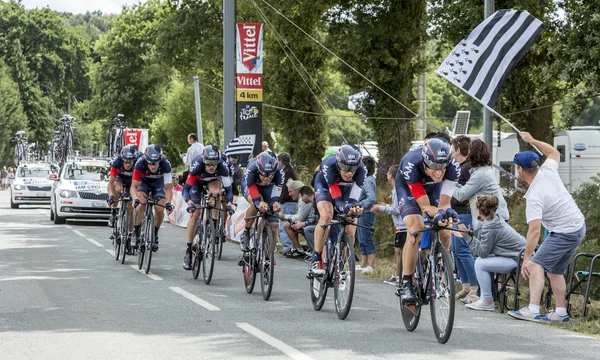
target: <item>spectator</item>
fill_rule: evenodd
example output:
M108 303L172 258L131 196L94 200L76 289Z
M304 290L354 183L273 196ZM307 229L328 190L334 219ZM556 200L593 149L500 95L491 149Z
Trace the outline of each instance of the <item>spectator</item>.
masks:
M0 170L0 188L1 190L5 190L7 188L8 184L8 172L6 166L2 166L4 167Z
M366 227L373 227L375 222L375 213L371 211L376 199L376 185L374 175L376 164L374 159L369 156L364 156L362 160L367 169L367 176L364 182L361 194L359 198L359 204L364 210L363 214L358 219L359 224ZM362 228L358 228L358 238L361 250L361 263L356 266L356 270L368 274L372 273L375 261L376 251L373 234L373 231Z
M469 244L477 258L475 262L475 271L477 275L477 279L481 285L481 297L475 301L466 305L469 309L494 311L495 307L492 289L493 284L492 280L494 273L509 273L516 268L521 252L525 247L525 239L505 222L502 217L495 213L500 203L495 195L485 195L477 197L476 210L479 218L483 221L479 239L469 238ZM463 224L459 224L459 228L463 230L468 228ZM463 233L456 233L456 237L463 238Z
M241 185L241 181L243 176L243 172L241 168L238 163L239 159L237 155L231 155L229 157L234 167L234 175L232 179L232 192L234 196L239 196L239 190Z
M389 279L383 282L391 285L398 286L401 277L402 265L402 254L404 245L407 237L406 226L403 221L399 208L394 184L395 182L395 177L399 169L399 165L394 165L389 170L387 174L387 182L392 185L391 205L387 206L382 203L374 205L372 209L373 212L381 212L392 215L395 226L394 259L395 257L395 272Z
M15 175L16 169L12 167L9 167L8 170L8 186L10 187L12 185Z
M470 251L469 246L463 237L459 237L452 234L452 249L454 256L456 267L462 284L462 288L457 295L457 299L461 299L465 298L471 294L476 294L479 287L474 267L474 258ZM451 151L454 158L461 166L460 176L458 182L459 185L465 185L470 178L470 172L471 166L467 160L471 139L466 136L462 135L453 139L451 143ZM460 202L454 196L451 200L451 207L458 213L459 217L460 223L470 228L472 225L472 216L468 199ZM468 299L467 302L472 302L472 299Z
M517 166L519 177L530 185L524 197L526 201L526 216L528 228L522 273L525 278L529 278L530 292L530 302L528 306L516 311L509 311L509 315L515 318L532 321L568 322L570 319L565 306L566 285L564 276L573 255L585 236L586 230L585 218L566 189L558 173L560 154L552 145L536 140L528 132L521 132L520 136L526 142L540 149L547 158L544 164L539 168L540 159L537 154L529 151L521 152L516 155L513 161ZM545 282L544 271L545 269L551 284L556 306L556 311L549 311L543 318L539 312L540 301ZM541 224L549 233L535 254L533 254L540 237Z
M293 244L292 250L286 254L286 257L294 258L305 257L306 255L298 240L298 234L304 234L304 228L307 226L316 224L314 201L314 192L310 186L302 185L297 191L299 195L298 204L298 213L294 215L285 215L281 213L279 215L281 219L286 220L284 223L284 229L291 240ZM314 245L314 232L312 240L308 247L312 249ZM291 181L293 186L294 183L300 183L297 181Z
M297 190L305 184L300 182L292 183L290 182L298 179L297 175L291 164L291 158L289 153L280 153L278 156L278 161L284 172L284 182L287 186L283 187L280 197L281 211L284 214L292 214L296 213L298 202L298 195ZM283 247L281 253L285 254L292 249L292 242L285 231L283 222L280 222L279 226L280 232L280 237ZM294 186L290 186L290 184L294 184Z
M173 190L176 191L180 191L180 193L183 189L184 188L180 185L179 180L180 178L178 174L172 174L172 180Z
M185 182L189 173L189 169L193 160L198 156L202 154L204 148L203 144L199 143L196 134L190 133L187 138L187 140L190 145L185 154L182 154L182 158L185 166L185 170L183 174L183 182Z
M269 145L267 141L263 141L261 145L262 147L262 152L267 151L272 152L272 151L269 147Z

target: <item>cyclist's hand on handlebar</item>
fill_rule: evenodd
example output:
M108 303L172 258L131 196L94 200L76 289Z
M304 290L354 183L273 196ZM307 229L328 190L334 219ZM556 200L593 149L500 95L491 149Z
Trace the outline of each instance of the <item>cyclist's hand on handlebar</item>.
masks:
M226 210L231 216L235 211L235 210L232 203L230 202L229 201L226 205Z
M133 204L134 208L137 208L141 203L139 199L135 199L134 201L133 199Z
M193 204L189 204L187 208L186 207L186 211L189 213L191 213L195 212L196 208L195 204L191 203Z
M455 210L454 210L450 208L446 210L446 214L448 221L449 219L452 224L458 224L460 221L458 215Z
M272 206L272 211L276 213L281 211L281 206L279 202L275 202Z
M267 202L261 201L259 205L259 206L258 210L262 213L267 212L269 208L268 204L266 203Z
M115 201L114 196L111 196L107 198L106 201L108 205L112 205L114 202Z
M174 205L169 202L167 202L165 206L166 211L167 209L168 214L170 214L174 209Z
M439 226L444 226L446 225L447 215L445 210L443 209L438 209L435 215L432 220L433 223Z

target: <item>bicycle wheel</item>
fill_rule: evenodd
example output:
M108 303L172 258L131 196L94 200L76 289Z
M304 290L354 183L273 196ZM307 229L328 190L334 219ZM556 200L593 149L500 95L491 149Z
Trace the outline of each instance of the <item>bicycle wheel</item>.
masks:
M215 244L215 252L217 260L221 260L223 245L226 240L225 235L225 216L223 212L220 212L217 234L217 240Z
M144 259L144 270L145 274L148 274L150 270L153 250L153 244L155 240L155 236L154 217L152 210L151 209L150 214L151 215L147 218L147 222L146 226L147 232L145 240L146 248Z
M261 253L260 265L261 281L261 289L264 300L268 301L271 295L273 285L274 271L274 247L275 249L272 232L267 224L263 225L263 239L262 243L263 247ZM265 237L267 241L264 241Z
M248 260L245 255L243 258L243 271L244 283L247 293L252 293L253 291L256 279L256 242L256 226L253 226L250 235L250 244L254 245L251 252L247 253Z
M138 269L141 270L143 266L146 247L146 242L145 238L147 230L146 229L146 221L143 220L141 226L137 241L138 243Z
M309 280L311 299L314 310L319 311L321 310L324 304L326 298L327 292L327 269L326 274L322 276L316 277L314 275L310 276Z
M120 234L118 230L118 226L116 226L116 227L112 229L113 234L112 234L115 250L114 248L115 257L115 261L119 261L121 253L121 241Z
M339 254L334 258L334 296L336 309L339 319L344 320L348 315L352 304L355 278L355 258L354 247L349 236L344 231L339 241Z
M414 304L403 304L402 300L399 298L401 313L404 325L407 330L411 332L417 328L420 318L422 306L422 288L419 284L418 286L416 286L418 301ZM421 280L417 280L417 284L418 282Z
M430 301L430 307L433 329L438 342L443 344L448 341L452 332L453 326L455 307L455 286L453 274L453 263L449 251L439 243L435 250L432 253L434 263L431 278L431 286L430 290L432 295Z
M211 216L208 216L207 224L206 226L205 241L203 242L204 246L202 257L203 263L202 262L203 273L203 277L206 284L210 284L212 277L214 268L215 250L215 242L216 238L215 227L215 223Z
M130 246L129 241L128 233L129 225L129 218L126 203L122 202L121 206L125 208L120 210L121 214L120 219L120 226L121 252L121 264L124 264L127 251L127 247Z
M198 278L200 271L202 255L201 244L203 237L204 237L201 222L199 222L197 226L196 233L192 247L192 264L193 268L192 273L194 279Z

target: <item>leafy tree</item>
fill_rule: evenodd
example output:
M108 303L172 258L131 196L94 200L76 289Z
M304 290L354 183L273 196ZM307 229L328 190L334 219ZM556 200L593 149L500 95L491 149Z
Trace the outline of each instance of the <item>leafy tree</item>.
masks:
M25 130L27 125L27 120L20 100L19 87L11 78L8 67L0 60L0 139L4 139L0 143L0 163L5 165L13 163L14 147L14 143L8 140L13 138L16 132L21 130Z
M361 144L367 141L374 141L374 139L372 131L368 125L367 122L357 117L344 117L356 115L351 111L345 111L338 110L334 111L329 111L328 113L340 115L342 116L330 116L328 120L328 129L329 145L334 146L341 145L345 143Z
M559 24L554 16L556 8L553 0L496 0L495 4L497 9L504 9L509 8L526 10L544 23L544 30L540 38L510 74L505 83L497 109L501 113L510 113L522 110L540 107L552 104L564 94L564 85L558 82L556 77L550 76L550 70L556 59L551 52L551 44L556 38L556 34ZM445 44L453 46L470 33L477 25L483 21L483 2L476 0L466 0L459 2L450 2L442 0L430 0L430 18L434 36ZM530 131L534 137L548 142L552 142L552 107L539 110L519 113L511 116L511 122L520 129ZM442 58L435 58L436 63Z
M418 59L427 38L426 1L354 0L339 1L329 12L329 44L343 59L413 111L417 109L414 103L414 87L416 75L424 70L424 62ZM412 120L368 120L378 144L380 162L387 167L397 163L408 149L414 136ZM414 118L414 115L361 77L345 65L339 64L338 68L344 76L346 84L358 92L364 90L366 95L361 101L360 112L370 117ZM378 179L386 179L383 175Z

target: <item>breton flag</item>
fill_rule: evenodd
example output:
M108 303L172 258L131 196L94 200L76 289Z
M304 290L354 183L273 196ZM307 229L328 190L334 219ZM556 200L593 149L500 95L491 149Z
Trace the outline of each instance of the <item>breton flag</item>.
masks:
M543 29L542 22L531 15L527 11L507 10L501 10L496 12L479 25L470 35L459 43L435 72L460 88L485 106L491 109L497 101L506 79L516 64L520 61L540 35Z
M256 136L255 134L250 134L248 135L242 135L233 139L227 146L226 150L224 152L227 156L234 155L238 155L251 154L253 150Z

